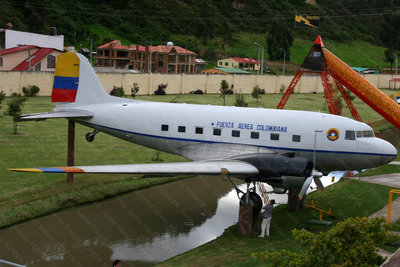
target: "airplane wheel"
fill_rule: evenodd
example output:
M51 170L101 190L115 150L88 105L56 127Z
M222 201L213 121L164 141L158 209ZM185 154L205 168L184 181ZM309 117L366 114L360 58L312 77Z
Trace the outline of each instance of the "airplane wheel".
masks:
M94 138L94 135L91 133L87 133L86 136L86 140L89 142L93 142Z
M255 214L261 213L260 212L262 208L262 200L260 196L256 193L254 192L250 192L249 195L249 203L253 208L254 215ZM244 203L246 199L246 195L243 195L241 198L241 203Z

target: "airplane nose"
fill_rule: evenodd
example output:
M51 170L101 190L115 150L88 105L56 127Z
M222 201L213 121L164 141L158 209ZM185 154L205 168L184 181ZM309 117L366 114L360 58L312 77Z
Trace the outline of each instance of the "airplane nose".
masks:
M381 141L380 144L382 156L381 161L382 159L382 164L386 164L394 160L397 156L397 149L390 143L384 140L379 140Z

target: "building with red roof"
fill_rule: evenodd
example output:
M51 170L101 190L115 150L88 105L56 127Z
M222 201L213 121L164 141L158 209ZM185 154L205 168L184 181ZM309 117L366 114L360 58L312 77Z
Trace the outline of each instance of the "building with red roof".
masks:
M230 57L231 58L222 59L217 61L217 67L230 68L237 68L248 71L257 71L258 69L258 61L254 59L250 58Z
M0 70L9 71L54 71L55 69L56 57L63 52L54 48L41 47L33 45L22 45L16 47L0 50Z
M138 70L142 72L165 73L198 73L205 68L206 62L196 59L197 54L194 52L178 46L168 43L167 45L149 46L135 45L123 46L119 40L115 40L97 47L97 55L94 57L97 61L97 66L102 67L110 67L131 69Z

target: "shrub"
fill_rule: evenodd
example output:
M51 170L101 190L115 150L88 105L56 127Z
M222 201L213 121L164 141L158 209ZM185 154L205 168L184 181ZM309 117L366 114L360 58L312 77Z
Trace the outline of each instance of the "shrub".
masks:
M306 247L305 251L301 253L290 252L285 250L278 252L265 250L267 251L252 254L252 257L257 258L263 261L268 261L269 265L274 266L371 266L380 265L384 259L376 253L376 248L383 245L386 241L387 233L386 225L383 225L385 218L378 218L370 219L365 218L351 218L339 223L326 232L322 232L315 234L303 229L299 230L296 229L291 232L295 238L301 245Z
M26 88L25 85L22 89L24 96L31 97L37 96L36 95L40 90L40 88L38 86L34 85L28 85Z
M158 88L155 92L154 90L154 94L159 95L164 95L166 94L165 89L167 88L168 84L160 84L159 83Z
M110 93L110 95L118 97L123 97L125 94L124 90L122 86L120 87L118 87L114 86Z
M135 97L137 92L139 91L139 87L137 83L133 83L133 87L131 89L131 95L134 99Z
M190 94L204 94L202 90L200 89L196 89L198 90L190 91Z
M235 97L235 101L234 105L238 107L247 107L248 105L248 104L245 100L244 95L239 93Z

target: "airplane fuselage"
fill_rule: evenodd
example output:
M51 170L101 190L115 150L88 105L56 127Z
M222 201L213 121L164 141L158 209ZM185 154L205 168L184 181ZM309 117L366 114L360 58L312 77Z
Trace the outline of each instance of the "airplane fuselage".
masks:
M80 123L125 140L166 152L183 156L192 160L204 160L228 158L241 154L277 152L282 154L292 152L296 155L313 160L315 155L317 169L326 172L333 170L356 170L375 167L391 161L397 154L396 149L389 143L374 136L372 129L366 124L345 117L316 112L218 106L206 105L178 104L121 99L121 101L107 104L94 104L80 107L95 114L93 118L76 120Z

